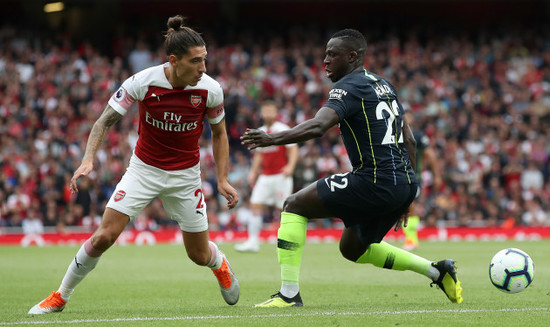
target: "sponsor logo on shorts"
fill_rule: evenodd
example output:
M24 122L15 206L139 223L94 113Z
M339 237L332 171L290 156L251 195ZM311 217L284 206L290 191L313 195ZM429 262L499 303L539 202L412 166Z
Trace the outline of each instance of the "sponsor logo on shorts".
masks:
M190 101L192 105L196 108L201 104L202 100L202 96L198 95L191 95L190 97Z
M125 197L126 193L125 191L121 190L119 190L115 195L114 197L114 201L117 202L121 200Z

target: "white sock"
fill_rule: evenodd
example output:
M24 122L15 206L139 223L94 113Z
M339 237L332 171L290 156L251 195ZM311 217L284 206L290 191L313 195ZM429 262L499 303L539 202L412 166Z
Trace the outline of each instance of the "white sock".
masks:
M58 290L63 300L67 302L74 291L75 288L80 282L90 271L94 269L100 258L102 251L96 250L92 245L89 238L81 247L74 258L71 262L64 277Z
M248 228L248 239L250 242L259 243L259 236L261 229L263 220L261 215L257 215L255 212L250 218L247 226Z
M218 248L216 244L211 241L209 241L209 246L211 253L211 257L210 261L207 266L213 270L216 270L220 268L223 262L223 254Z
M299 290L299 285L297 284L290 285L282 284L280 291L280 293L284 296L288 298L292 298L298 294Z

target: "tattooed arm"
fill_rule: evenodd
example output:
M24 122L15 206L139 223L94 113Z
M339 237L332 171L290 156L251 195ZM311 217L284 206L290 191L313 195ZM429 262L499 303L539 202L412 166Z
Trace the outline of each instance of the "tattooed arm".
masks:
M107 105L104 111L97 121L94 124L92 128L88 139L84 156L81 164L75 172L71 179L70 186L71 191L75 194L78 190L76 182L80 177L88 175L93 169L93 163L95 156L107 134L109 128L116 123L122 118L121 114L114 110L111 106Z

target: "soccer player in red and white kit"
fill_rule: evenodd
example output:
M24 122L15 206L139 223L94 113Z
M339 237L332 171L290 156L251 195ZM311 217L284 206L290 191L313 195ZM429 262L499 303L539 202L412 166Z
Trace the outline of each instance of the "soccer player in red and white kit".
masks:
M298 158L298 146L295 144L288 144L255 149L251 170L248 177L248 181L250 185L254 185L250 201L251 205L252 215L249 219L247 226L248 238L246 242L236 245L235 250L243 252L258 252L260 247L259 235L261 230L263 221L262 217L266 206L274 206L277 210L282 211L284 200L293 193L293 181L292 177ZM264 123L259 129L269 133L275 133L290 129L284 123L277 121L277 106L275 102L271 101L264 101L261 106L261 116Z
M78 283L95 267L103 252L112 246L127 224L155 197L159 197L170 216L179 223L188 257L197 264L211 268L217 278L224 301L233 306L239 299L239 284L225 256L208 237L208 224L204 199L201 189L201 184L198 141L203 129L203 121L206 116L212 131L213 151L217 169L218 190L227 199L229 208L233 208L238 202L238 194L228 181L228 165L229 149L224 117L223 92L219 83L204 73L207 53L204 40L196 31L183 25L184 17L176 16L168 19L168 30L165 36L165 48L169 61L164 64L146 69L128 78L109 101L104 111L92 128L81 164L75 172L70 183L71 191L77 192L77 181L80 177L88 175L93 169L94 158L110 127L120 120L137 100L139 104L139 138L126 172L117 186L106 207L101 224L92 236L83 244L70 264L58 290L29 310L29 314L42 314L62 311Z

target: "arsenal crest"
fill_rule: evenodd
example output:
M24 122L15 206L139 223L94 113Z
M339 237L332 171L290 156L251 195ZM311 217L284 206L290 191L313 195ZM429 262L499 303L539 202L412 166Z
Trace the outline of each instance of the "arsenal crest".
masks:
M192 105L196 108L201 104L202 100L202 96L198 95L191 95L190 97L190 101Z
M114 201L117 202L121 200L125 197L126 193L125 191L121 190L119 190L115 195L114 197Z

